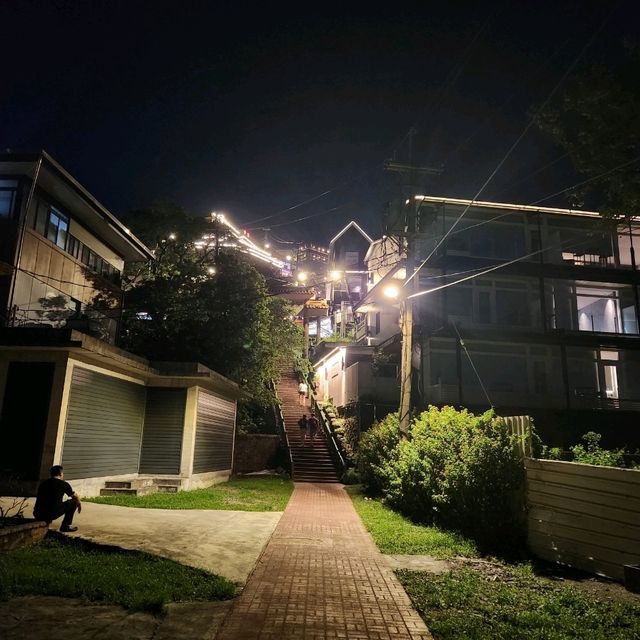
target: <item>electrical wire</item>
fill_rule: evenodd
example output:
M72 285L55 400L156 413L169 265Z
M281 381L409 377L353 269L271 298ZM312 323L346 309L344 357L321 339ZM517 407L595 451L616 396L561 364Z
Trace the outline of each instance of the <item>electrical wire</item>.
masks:
M517 138L480 188L471 201L465 208L429 254L420 265L405 281L404 286L408 284L419 270L424 266L459 223L469 209L484 191L514 151L531 128L535 121L535 117L532 117ZM613 11L612 9L566 70L560 79L549 93L542 104L537 110L537 114L541 113L546 107L562 85L600 33L612 15Z
M616 171L631 165L640 161L640 155L631 160L621 164L598 175L575 184L567 188L540 199L531 204L535 205L550 199L556 196L570 191L607 176L615 172Z
M455 324L453 325L458 337L460 346L464 349L465 353L476 376L486 397L490 407L493 408L493 403L492 403L487 390L477 369L462 338L459 331L457 326Z
M569 248L572 246L567 244L568 241L540 249L516 258L502 263L496 264L477 273L446 284L423 291L416 292L407 296L407 299L412 299L418 297L456 285L461 283L487 274L529 258L544 252L549 251L555 248ZM592 239L588 238L573 245L574 248L592 241Z

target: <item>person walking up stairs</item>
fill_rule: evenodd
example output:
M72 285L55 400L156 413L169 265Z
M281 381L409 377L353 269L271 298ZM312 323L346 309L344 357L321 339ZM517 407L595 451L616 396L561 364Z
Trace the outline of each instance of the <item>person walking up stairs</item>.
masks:
M329 451L323 429L318 428L312 441L307 435L309 430L300 428L299 423L303 413L309 417L311 413L310 399L305 397L302 405L300 401L299 382L291 367L282 367L280 371L280 380L277 386L277 393L281 402L285 428L290 446L293 465L293 480L297 482L339 482L339 478Z

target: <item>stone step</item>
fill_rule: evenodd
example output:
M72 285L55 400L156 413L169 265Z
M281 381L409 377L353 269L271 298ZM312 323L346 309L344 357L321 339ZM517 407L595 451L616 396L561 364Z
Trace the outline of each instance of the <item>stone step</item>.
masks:
M171 485L157 484L156 487L158 492L161 493L177 493L179 489L179 486L175 485Z
M182 478L153 478L153 485L173 486L180 487L182 484Z
M105 481L105 489L132 489L132 485L131 481Z
M102 488L100 491L100 496L106 496L129 495L138 495L138 489L128 488Z

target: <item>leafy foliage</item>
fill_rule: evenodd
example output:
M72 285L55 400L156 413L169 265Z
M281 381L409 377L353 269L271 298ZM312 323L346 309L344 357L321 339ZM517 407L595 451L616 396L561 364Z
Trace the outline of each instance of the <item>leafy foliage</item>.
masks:
M291 312L285 300L269 296L264 278L242 255L224 253L217 247L201 247L199 242L206 220L190 217L181 208L164 206L136 212L130 218L130 226L148 242L152 241L157 260L147 268L133 267L127 272L125 282L125 310L123 318L123 347L154 360L196 361L239 383L253 398L239 409L239 424L251 430L258 430L266 424L264 411L274 400L267 382L277 375L277 359L300 348L302 338L300 330L289 319Z
M358 468L362 482L367 490L375 494L383 494L388 485L387 476L388 468L391 462L397 455L397 448L400 441L398 414L394 412L389 414L381 421L376 423L366 432L361 437L358 455Z
M396 416L389 417L362 437L360 470L363 481L369 489L382 491L387 503L416 522L438 525L473 537L480 546L486 549L518 548L524 534L524 471L514 438L503 421L490 411L478 416L465 410L459 411L451 407L438 408L432 406L412 421L408 440L399 440Z
M636 215L640 207L640 174L638 170L640 154L640 95L637 79L640 75L640 49L631 50L625 60L614 69L597 66L590 68L571 83L563 95L549 105L536 119L539 127L550 134L559 145L566 150L576 170L590 179L601 176L570 194L571 204L579 207L588 196L609 216Z
M593 432L588 432L581 437L585 444L579 444L571 447L574 462L603 466L624 467L624 450L605 450L600 447L601 434Z

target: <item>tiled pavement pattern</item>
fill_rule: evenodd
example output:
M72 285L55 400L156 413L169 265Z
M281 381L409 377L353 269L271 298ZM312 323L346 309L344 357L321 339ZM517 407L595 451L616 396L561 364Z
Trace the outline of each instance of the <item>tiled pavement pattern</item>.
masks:
M346 638L350 640L379 639L432 639L428 629L412 607L409 599L362 524L342 486L338 484L296 483L294 493L271 539L241 595L235 603L217 635L215 640L268 640Z

